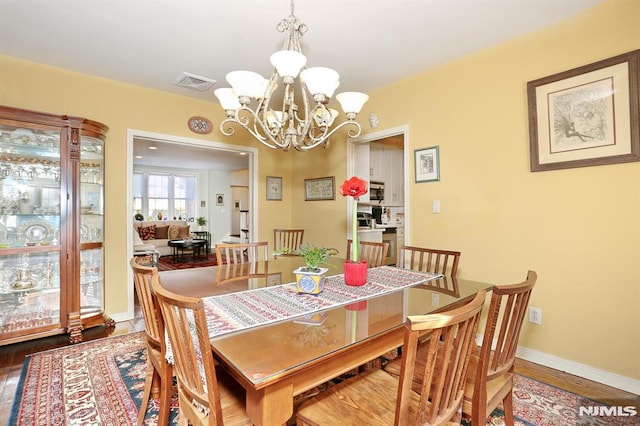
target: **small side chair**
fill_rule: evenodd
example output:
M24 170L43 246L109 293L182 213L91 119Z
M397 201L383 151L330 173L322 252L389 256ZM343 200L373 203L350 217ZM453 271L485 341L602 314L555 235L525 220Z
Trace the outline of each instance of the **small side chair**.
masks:
M386 260L389 247L389 243L364 241L360 241L360 260L368 263L367 268L378 267L386 264ZM346 259L351 260L352 247L353 243L351 239L347 239L347 244Z
M398 267L419 271L436 273L455 278L457 275L458 265L461 254L459 251L454 251L402 245L398 248Z
M276 255L279 256L295 256L295 252L303 242L304 234L304 229L274 229L274 251L279 253L285 250L288 252Z

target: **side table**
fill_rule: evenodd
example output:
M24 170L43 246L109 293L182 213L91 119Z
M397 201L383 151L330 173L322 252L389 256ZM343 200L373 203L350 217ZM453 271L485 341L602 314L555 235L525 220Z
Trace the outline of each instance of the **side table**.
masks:
M205 246L206 252L207 255L211 253L211 236L210 232L206 231L192 231L193 234L197 235L199 239L203 239L207 241Z

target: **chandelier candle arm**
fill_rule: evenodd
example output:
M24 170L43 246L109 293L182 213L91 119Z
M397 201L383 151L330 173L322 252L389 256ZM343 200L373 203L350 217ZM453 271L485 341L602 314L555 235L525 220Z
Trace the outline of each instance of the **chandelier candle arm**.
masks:
M342 127L351 126L347 133L349 138L354 138L360 135L361 127L355 120L368 98L367 94L356 92L343 92L335 96L345 114L346 120L334 126L339 113L328 105L340 84L338 71L325 67L314 67L306 68L307 58L302 52L300 41L307 28L294 14L294 4L291 0L291 14L279 22L275 29L285 34L282 50L276 52L271 55L270 60L275 69L270 78L266 79L257 73L249 71L233 71L227 74L226 80L233 87L217 89L214 93L225 112L226 119L221 122L220 129L224 135L229 136L235 134L234 125L239 125L249 132L252 136L269 148L287 151L292 147L300 151L306 151L321 145L327 147L331 136ZM280 110L271 109L271 101L278 87L279 77L283 84L282 106ZM302 95L301 100L296 104L295 91L297 78Z

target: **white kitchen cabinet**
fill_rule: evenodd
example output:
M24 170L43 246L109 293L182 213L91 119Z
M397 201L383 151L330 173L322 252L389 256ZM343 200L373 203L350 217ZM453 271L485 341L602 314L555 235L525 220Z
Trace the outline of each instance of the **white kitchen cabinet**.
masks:
M385 178L386 185L385 204L397 206L404 204L404 167L403 150L392 147L387 149L388 153L387 158L387 163L385 168L386 174Z
M354 155L356 159L355 164L355 175L370 182L370 147L368 143L359 143L354 145ZM359 203L370 203L370 195L368 191L367 193L359 197Z
M385 182L386 163L385 152L385 148L377 144L371 143L370 146L370 155L369 176L371 181Z

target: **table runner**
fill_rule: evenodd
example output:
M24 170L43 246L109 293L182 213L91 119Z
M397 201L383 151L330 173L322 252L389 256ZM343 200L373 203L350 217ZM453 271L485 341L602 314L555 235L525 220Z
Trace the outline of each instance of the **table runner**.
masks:
M331 308L337 307L383 295L442 277L443 275L403 269L389 266L368 269L367 283L362 286L349 286L344 283L344 274L326 277L323 291L317 295L297 293L296 284L291 283L203 298L210 338L249 328L303 316Z

